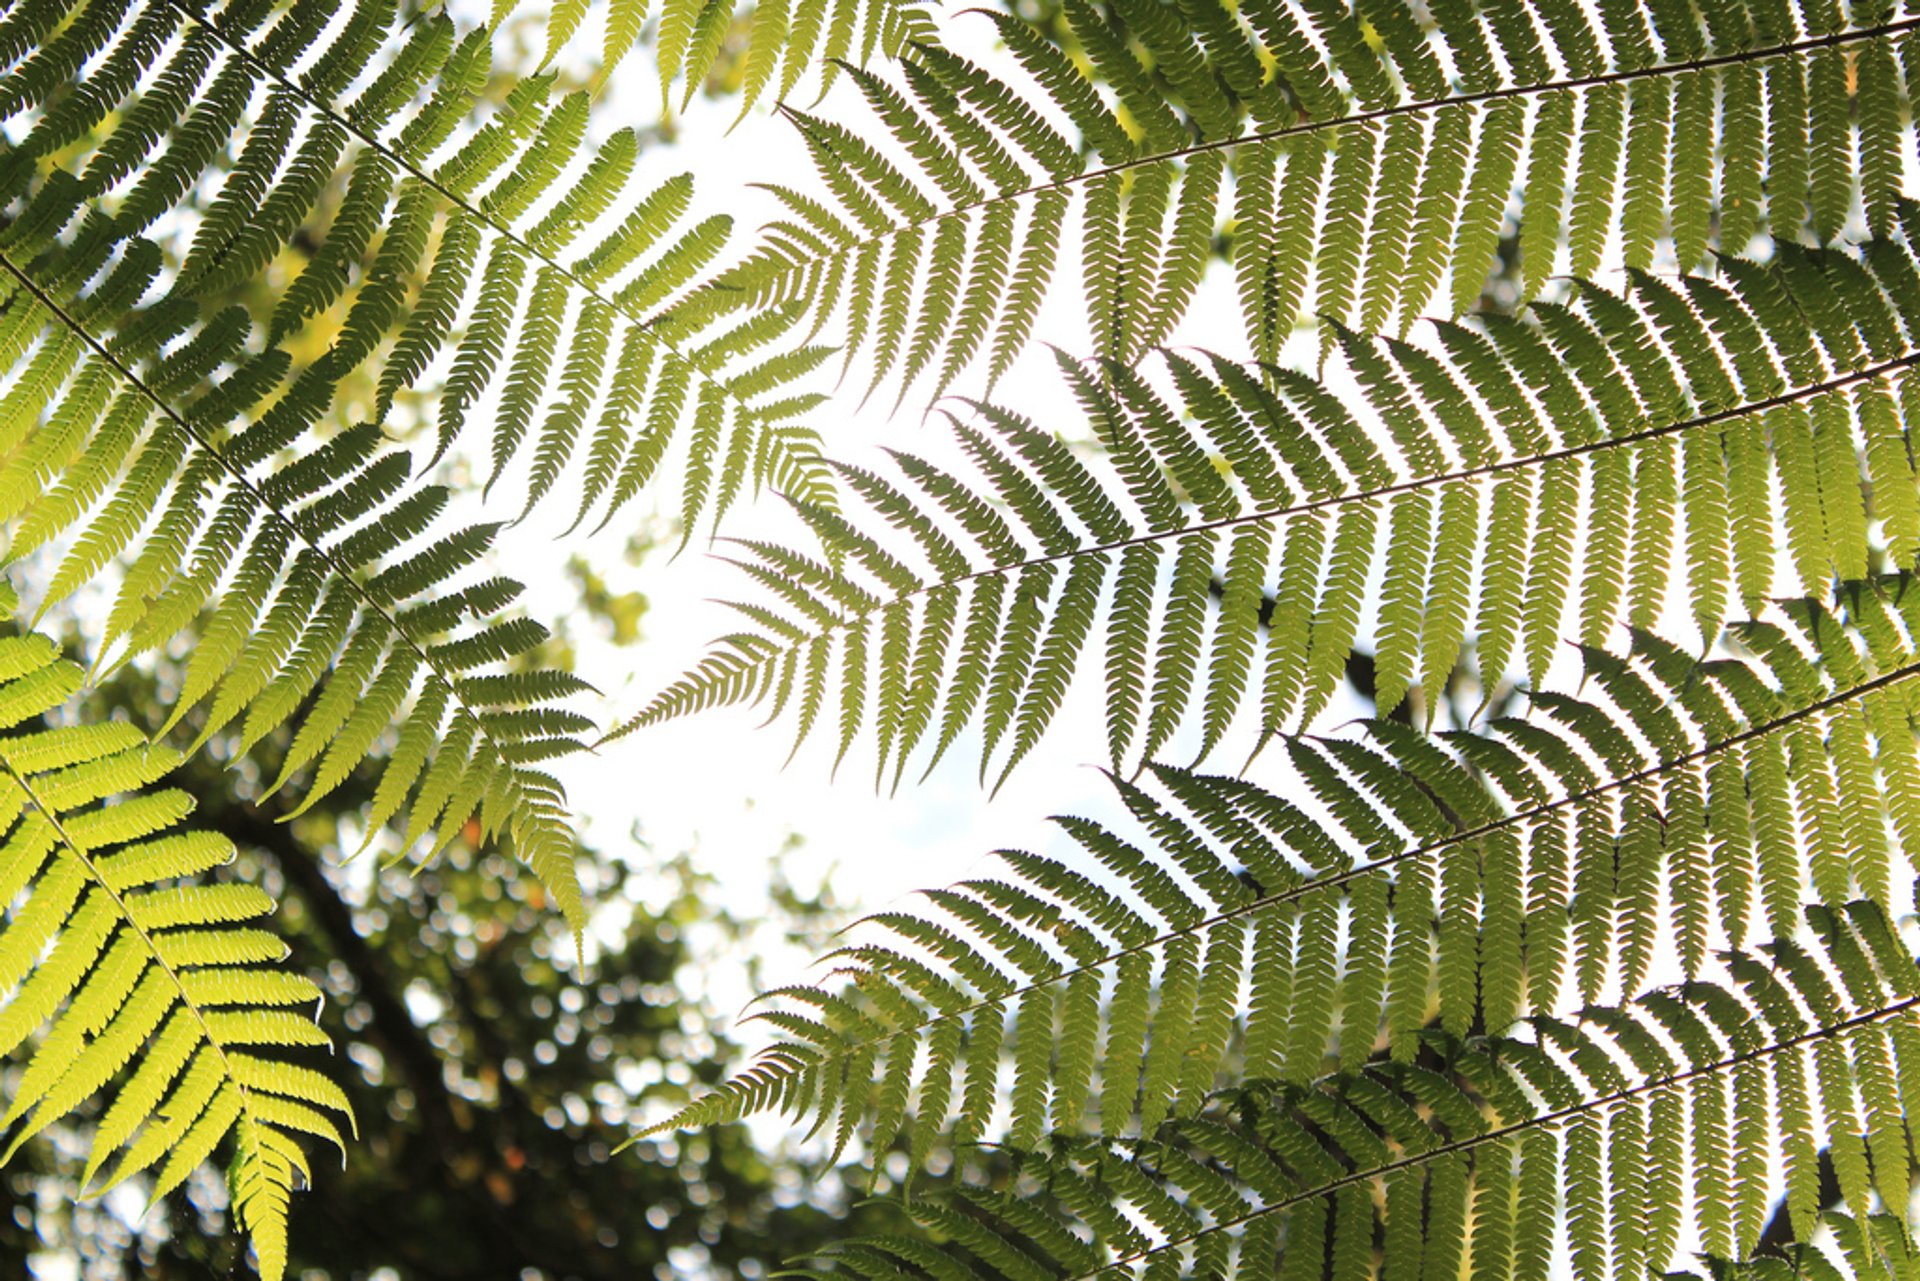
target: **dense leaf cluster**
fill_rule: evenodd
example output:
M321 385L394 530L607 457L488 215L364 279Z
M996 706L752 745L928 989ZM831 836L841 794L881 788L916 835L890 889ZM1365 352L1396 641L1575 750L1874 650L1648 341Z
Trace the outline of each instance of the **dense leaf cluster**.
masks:
M371 776L361 827L421 856L502 838L580 932L589 920L556 764L598 729L512 581L489 569L506 525L451 514L504 501L508 520L566 496L575 527L630 515L651 489L691 533L772 489L800 515L795 536L740 543L744 628L602 742L717 704L754 703L874 756L882 785L978 739L981 777L1003 780L1065 715L1076 676L1099 682L1119 819L1061 818L1068 854L1003 853L994 872L870 921L822 985L782 989L762 1013L777 1043L653 1131L784 1109L863 1160L953 1176L904 1198L902 1231L836 1243L819 1264L855 1276L1536 1276L1617 1277L1671 1267L1683 1241L1723 1260L1909 1275L1920 979L1901 929L1920 833L1916 740L1920 219L1909 188L1920 17L1885 1L1123 0L952 19L992 26L991 58L954 53L929 15L898 0L667 1L652 32L658 79L683 110L711 78L778 106L818 178L769 190L781 212L744 250L683 176L642 182L644 133L598 134L562 55L591 6L554 4L540 70L494 67L494 30L384 0L43 0L0 15L0 519L37 613L95 597L94 672L182 653L150 725L65 723L82 672L28 633L0 642L8 828L0 855L0 1048L25 1048L6 1101L15 1145L103 1093L90 1168L167 1191L226 1140L233 1200L265 1277L285 1268L288 1193L308 1175L297 1132L336 1142L347 1096L291 1054L326 1038L298 1008L316 989L279 969L262 890L208 877L226 842L160 833L184 815L169 737L274 761L264 792L294 789L290 817ZM827 462L818 426L857 361L868 393L978 392L939 416L963 458ZM1090 345L1055 360L1081 419L1062 430L991 398L1031 372L1044 309L1077 299ZM1238 308L1214 354L1169 348L1224 254ZM600 19L602 79L641 39L645 5L612 0ZM1329 732L1325 715L1362 661L1378 719ZM1199 773L1198 761L1245 742L1276 775ZM1555 683L1571 643L1584 680Z

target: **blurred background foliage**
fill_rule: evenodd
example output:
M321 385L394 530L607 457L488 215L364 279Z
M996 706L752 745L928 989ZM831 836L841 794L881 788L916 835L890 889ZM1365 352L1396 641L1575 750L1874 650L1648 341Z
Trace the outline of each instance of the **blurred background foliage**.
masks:
M611 1153L631 1117L719 1081L736 1058L721 1028L737 1011L716 1008L700 975L798 940L810 949L843 920L833 902L774 884L775 917L746 923L725 913L686 853L652 850L637 832L621 856L583 847L581 877L603 906L584 974L562 923L509 861L460 839L432 866L383 868L378 847L354 857L364 838L356 819L372 795L372 769L290 822L297 796L261 796L274 754L229 768L218 740L174 778L200 800L195 822L229 836L240 850L236 874L276 895L292 960L326 991L337 1060L324 1065L349 1093L362 1129L341 1170L323 1156L293 1226L291 1275L319 1278L533 1278L756 1277L844 1232L861 1193L791 1148L759 1142L740 1125ZM0 1281L42 1276L200 1278L246 1274L243 1238L226 1231L227 1190L216 1176L198 1178L151 1209L136 1194L77 1199L80 1136L57 1129L0 1172ZM612 591L587 563L567 566L580 600L571 622L623 645L637 638L645 597ZM179 679L177 664L124 669L92 690L74 716L148 721L161 684ZM562 656L572 647L565 628L550 642Z

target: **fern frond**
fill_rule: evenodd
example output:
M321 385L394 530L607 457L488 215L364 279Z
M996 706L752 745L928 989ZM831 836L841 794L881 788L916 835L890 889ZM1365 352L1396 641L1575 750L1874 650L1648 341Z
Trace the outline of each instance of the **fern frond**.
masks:
M80 688L84 675L46 637L30 634L0 639L0 815L4 820L6 918L0 924L0 1052L18 1055L22 1067L5 1100L9 1158L31 1138L103 1093L111 1100L93 1131L82 1185L101 1191L151 1170L147 1196L157 1201L225 1145L237 1224L249 1233L262 1278L277 1281L285 1269L288 1200L311 1176L299 1136L315 1136L345 1151L340 1125L352 1126L352 1110L339 1086L286 1052L330 1043L309 1012L322 997L311 981L277 967L285 946L250 923L272 913L273 901L255 886L203 878L234 855L230 842L209 833L176 830L193 801L178 790L147 790L180 760L125 723L47 725L44 719Z
M935 368L934 400L984 351L993 351L989 384L1029 337L1065 218L1080 222L1086 310L1097 356L1130 365L1172 330L1223 230L1230 240L1244 325L1258 359L1272 359L1298 319L1320 316L1370 332L1400 332L1431 307L1465 312L1479 297L1521 173L1523 270L1531 291L1553 275L1563 241L1572 275L1591 278L1611 237L1620 235L1628 267L1647 268L1656 243L1671 241L1684 268L1699 266L1717 212L1726 223L1721 248L1738 254L1762 224L1781 240L1798 239L1808 191L1824 243L1858 194L1885 235L1899 188L1886 143L1908 111L1891 70L1920 18L1877 14L1849 19L1806 5L1794 29L1755 29L1732 10L1621 44L1560 5L1456 6L1447 21L1392 48L1371 45L1351 18L1292 0L1240 15L1194 6L1068 6L1064 22L1086 57L1071 57L1014 16L986 15L1036 86L1025 92L943 48L913 47L893 74L853 71L872 126L788 112L826 189L765 229L760 247L685 301L693 316L781 305L804 333L837 322L849 348L868 350L874 383L897 377L902 395ZM1772 99L1764 144L1738 116L1754 83L1800 83L1806 88ZM1814 169L1783 161L1787 138L1812 128ZM875 326L862 282L884 278L892 319ZM1872 146L1855 157L1848 132L1853 115L1873 118ZM882 128L906 158L883 162L865 134ZM1397 11L1367 29L1392 40L1413 28ZM1761 173L1772 196L1758 210ZM1150 82L1135 53L1151 54Z
M878 1094L866 1074L876 1054L919 1062L912 1097L943 1109L935 1116L889 1103L888 1132L945 1134L971 1112L948 1077L977 1074L970 1048L986 1037L1011 1089L1009 1132L1030 1142L1043 1132L1151 1133L1166 1116L1191 1116L1225 1077L1309 1083L1336 1063L1413 1057L1421 1029L1436 1017L1450 1035L1504 1031L1532 1015L1645 988L1652 954L1677 911L1679 959L1693 977L1711 972L1707 941L1787 936L1806 897L1838 907L1863 893L1888 911L1895 881L1913 868L1911 707L1920 666L1907 636L1920 617L1900 582L1861 590L1854 615L1799 601L1736 631L1752 659L1699 661L1642 632L1630 656L1588 651L1589 698L1534 694L1535 715L1430 739L1391 721L1370 722L1366 738L1290 739L1295 784L1286 792L1156 765L1152 790L1115 779L1116 792L1145 839L1085 818L1055 820L1080 849L1064 860L1004 851L994 875L929 896L930 913L883 912L869 936L833 954L842 985L834 994L786 992L770 1017L782 1039L745 1078L692 1103L664 1126L711 1124L774 1108L850 1133L872 1116ZM1856 820L1829 816L1814 779L1824 777L1823 751L1843 764ZM1093 984L1108 1026L1075 1011ZM1795 787L1764 784L1790 753ZM782 1012L796 995L819 1013L799 1022Z
M1366 1276L1383 1240L1387 1275L1535 1275L1557 1252L1564 1217L1574 1277L1595 1279L1668 1268L1681 1232L1713 1224L1717 1209L1695 1191L1732 1186L1746 1152L1788 1152L1784 1190L1800 1242L1831 1223L1860 1275L1896 1275L1916 1248L1905 1220L1877 1209L1875 1179L1904 1190L1912 1157L1898 1118L1912 1102L1899 1074L1913 1070L1916 963L1878 908L1860 903L1810 910L1803 928L1759 954L1727 952L1719 979L1658 990L1624 1005L1590 1007L1573 1020L1536 1019L1520 1035L1425 1032L1418 1064L1381 1061L1298 1085L1247 1082L1136 1140L1058 1138L1047 1147L1009 1150L1004 1175L899 1203L902 1232L837 1243L816 1257L817 1275L897 1276L1222 1277ZM1846 1209L1827 1217L1808 1181L1817 1148L1831 1149ZM1760 1243L1756 1222L1715 1243L1721 1258L1749 1258ZM1762 1170L1755 1196L1769 1197L1782 1186ZM1877 1237L1846 1229L1871 1220Z
M234 725L242 752L291 721L293 737L277 787L306 778L305 808L328 794L403 720L400 744L381 775L369 833L407 808L406 845L430 834L437 852L476 814L484 837L507 836L577 929L584 921L562 791L535 763L574 749L588 722L552 706L550 688L463 684L491 666L528 655L546 636L537 623L502 617L521 589L505 579L457 583L492 543L494 527L438 528L449 495L436 485L405 492L411 461L371 425L349 430L290 461L282 456L327 409L338 384L328 376L342 347L298 374L278 351L246 355L247 319L233 308L183 337L196 312L171 295L149 308L133 305L158 268L159 251L138 240L104 267L100 283L67 268L91 252L85 235L73 250L26 237L16 222L0 240L10 312L52 376L31 388L49 410L12 419L12 454L0 484L6 516L18 519L10 556L16 559L75 530L40 609L95 578L110 559L131 553L100 643L101 658L124 661L200 624L197 644L158 736L204 705L199 741ZM208 377L224 361L234 370L217 383Z
M437 411L442 453L460 437L474 402L499 387L507 404L488 442L497 475L511 461L526 467L527 507L546 494L573 457L582 419L594 417L603 443L645 480L673 438L700 440L690 471L746 457L753 486L778 483L816 503L831 500L815 442L794 421L809 405L792 387L812 366L765 354L764 343L725 318L711 327L661 318L727 240L729 218L689 218L690 181L683 175L645 192L633 181L638 137L622 130L594 149L585 145L586 94L555 95L551 74L519 80L496 110L481 107L491 57L485 31L460 36L444 15L405 25L387 5L361 0L349 21L323 41L306 6L257 31L253 13L204 13L180 0L155 0L108 51L156 79L109 95L104 81L68 86L25 63L11 72L26 83L4 113L30 127L0 159L0 191L28 202L22 220L75 215L75 203L114 215L121 231L98 230L105 244L148 227L194 192L229 147L238 157L199 221L176 291L184 298L210 297L256 276L305 232L322 243L275 308L271 340L291 346L314 316L346 306L331 379L384 352L377 412L384 419L404 393L434 391L433 372L453 361ZM663 407L683 381L723 409L723 432L697 433L693 406L639 420L640 406ZM688 487L685 517L717 519L741 489ZM535 423L524 402L545 397L551 372L573 410ZM349 174L344 202L319 235L321 196ZM622 352L625 370L638 385L604 386ZM355 79L375 53L385 69L355 91ZM118 0L94 0L103 22ZM631 493L618 487L608 517ZM53 152L93 129L81 146ZM517 290L520 275L542 287Z
M833 561L798 608L749 613L749 630L615 731L615 736L704 707L769 699L772 673L812 648L867 644L882 619L926 618L935 591L959 593L939 609L986 620L943 677L936 662L919 664L939 683L942 711L888 737L895 770L925 742L936 760L975 715L1010 769L1044 729L1057 701L1026 643L1044 632L1056 648L1047 673L1085 661L1091 600L1107 597L1107 715L1114 768L1154 756L1196 719L1201 756L1254 704L1265 736L1311 722L1336 687L1357 634L1362 586L1383 560L1387 585L1376 630L1384 714L1419 683L1436 689L1459 659L1470 621L1479 635L1482 686L1494 689L1517 652L1537 684L1556 652L1571 602L1585 641L1603 643L1622 622L1645 628L1669 600L1688 605L1706 643L1736 606L1761 608L1775 575L1770 513L1782 514L1805 592L1863 576L1880 540L1907 565L1917 541L1906 410L1916 352L1893 304L1915 274L1910 248L1879 241L1863 258L1784 245L1768 267L1728 262L1729 283L1636 275L1624 295L1580 285L1571 304L1538 304L1525 319L1439 325L1433 345L1340 336L1341 360L1360 394L1340 395L1296 372L1165 354L1161 366L1172 391L1117 362L1063 367L1106 457L1086 461L1020 415L985 404L957 424L974 476L898 455L899 482L844 471L865 513L806 515ZM760 576L786 576L785 554L751 548L744 561ZM1010 739L995 728L1025 688L1020 731ZM916 628L914 645L945 646L944 625ZM828 690L844 709L864 694L841 684ZM1684 576L1668 572L1675 537L1684 544ZM1575 531L1588 525L1577 582Z

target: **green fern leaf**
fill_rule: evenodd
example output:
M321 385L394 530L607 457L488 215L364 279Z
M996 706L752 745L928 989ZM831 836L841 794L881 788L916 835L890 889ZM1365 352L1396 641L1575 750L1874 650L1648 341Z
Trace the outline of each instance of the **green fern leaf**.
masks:
M1744 268L1732 289L1693 279L1680 291L1639 275L1623 297L1584 287L1577 304L1536 307L1536 319L1443 330L1443 352L1346 336L1342 352L1362 391L1352 402L1301 376L1273 374L1168 357L1174 396L1120 363L1063 367L1107 454L1087 465L1037 451L1038 430L1004 409L981 405L961 436L987 471L980 487L914 463L914 481L962 522L976 546L905 581L878 581L850 567L845 591L881 602L914 597L939 582L1005 580L1056 562L1131 560L1106 651L1110 749L1152 759L1199 704L1203 751L1224 740L1257 670L1267 732L1312 719L1330 695L1360 634L1362 588L1376 563L1386 571L1375 640L1380 698L1390 707L1418 682L1435 693L1459 659L1471 618L1489 694L1520 651L1536 684L1557 656L1565 607L1577 584L1579 635L1599 644L1622 622L1646 629L1670 603L1685 603L1703 637L1718 634L1738 583L1745 602L1758 605L1771 578L1770 512L1781 508L1807 590L1866 573L1874 467L1900 488L1895 389L1904 397L1911 351L1877 328L1877 279L1893 285L1908 257L1887 247L1857 271L1790 254L1774 269ZM1831 369L1805 359L1805 321L1784 292L1809 270L1823 270ZM1029 660L1025 640L995 661L995 744ZM846 625L794 619L761 645L763 666ZM720 692L695 675L616 732L651 724ZM1029 590L1000 598L1002 629L1020 602L1020 637L1041 635L1057 608ZM1373 415L1388 428L1398 462L1388 463L1359 425ZM989 509L1001 503L1039 547L1021 552ZM1687 351L1686 382L1660 367L1659 343ZM1172 570L1166 594L1145 593L1149 555ZM1042 732L1057 699L1034 701L1022 738ZM1063 666L1083 645L1079 625L1056 631ZM842 546L874 546L851 517L836 538ZM1873 423L1864 472L1853 441L1866 413ZM1493 426L1460 409L1470 395L1494 407ZM987 676L962 660L956 693ZM969 698L948 699L954 719L974 714ZM1222 595L1209 654L1212 583ZM1748 355L1716 359L1719 342ZM1063 512L1040 487L1066 495ZM989 442L1008 438L1019 459Z
M0 743L5 772L7 887L14 906L0 930L0 971L9 995L0 1038L10 1052L26 1047L4 1121L13 1129L7 1155L102 1091L113 1098L94 1130L82 1184L102 1191L162 1161L153 1196L161 1196L229 1138L238 1223L250 1234L261 1275L277 1279L286 1267L286 1218L291 1190L311 1177L295 1134L310 1133L344 1149L339 1123L353 1120L340 1087L311 1069L255 1055L252 1048L327 1045L327 1034L296 1010L321 996L307 979L266 966L283 955L279 943L245 924L273 911L273 901L252 885L203 881L203 874L233 857L230 843L205 833L166 833L192 806L175 790L125 796L165 775L180 758L121 725L32 727L81 685L81 672L41 636L23 635L0 640L0 700L10 732Z

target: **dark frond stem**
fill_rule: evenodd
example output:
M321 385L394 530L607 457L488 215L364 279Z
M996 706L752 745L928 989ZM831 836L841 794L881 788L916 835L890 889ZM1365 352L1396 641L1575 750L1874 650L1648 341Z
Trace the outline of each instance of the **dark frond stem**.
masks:
M1252 144L1281 140L1434 111L1673 76L1815 52L1920 29L1920 16L1768 47L1529 85L1518 85L1396 105L1205 142L1107 166L1019 192L1015 196L1061 188L1152 164ZM954 211L963 213L1010 197L986 198Z
M156 392L137 374L1 251L0 266L124 381L139 392L201 450L214 459L235 486L247 491L266 513L314 553L337 579L347 584L362 606L378 616L401 642L408 646L474 723L477 731L504 761L508 755L486 727L483 714L468 703L461 692L459 680L445 672L433 653L415 640L388 608L371 596L357 578L283 510L192 423Z
M409 1015L385 956L354 927L352 910L322 870L321 858L296 838L294 828L250 806L232 806L208 816L209 825L238 844L267 853L294 890L333 951L351 965L357 986L356 999L365 1002L371 1014L371 1026L405 1086L413 1091L428 1134L437 1145L450 1152L460 1141L461 1133L434 1046Z
M647 336L703 384L713 386L753 421L764 423L757 412L727 383L687 356L671 340L659 334L655 327L660 317L648 319L589 284L547 252L506 226L479 204L453 192L409 158L360 127L330 103L257 56L216 22L181 0L159 0L192 23L209 31L241 59L343 128L363 144L386 156L413 178L468 215L480 221L521 250L560 274L571 287L633 321ZM770 442L770 448L779 448L777 442Z
M1440 1143L1427 1150L1329 1180L1310 1191L1289 1196L1235 1218L1218 1221L1201 1233L1171 1239L1153 1248L1115 1259L1107 1269L1145 1262L1198 1241L1201 1236L1240 1227L1313 1200L1452 1155L1470 1151L1519 1133L1534 1131L1659 1090L1723 1072L1905 1014L1920 1007L1920 997L1911 997L1705 1064L1657 1077L1650 1077L1603 1095L1461 1139ZM1098 1281L1108 1270L1075 1275L1070 1281Z
M1069 190L1136 169L1254 145L1285 140L1446 110L1665 78L1807 54L1920 30L1920 15L1767 47L1617 71L1499 88L1399 104L1161 150L1015 190L983 196L840 247L839 253L850 254L862 245L877 243L910 230L933 226L990 208L1056 191ZM790 261L765 276L775 281L801 270L802 264Z

